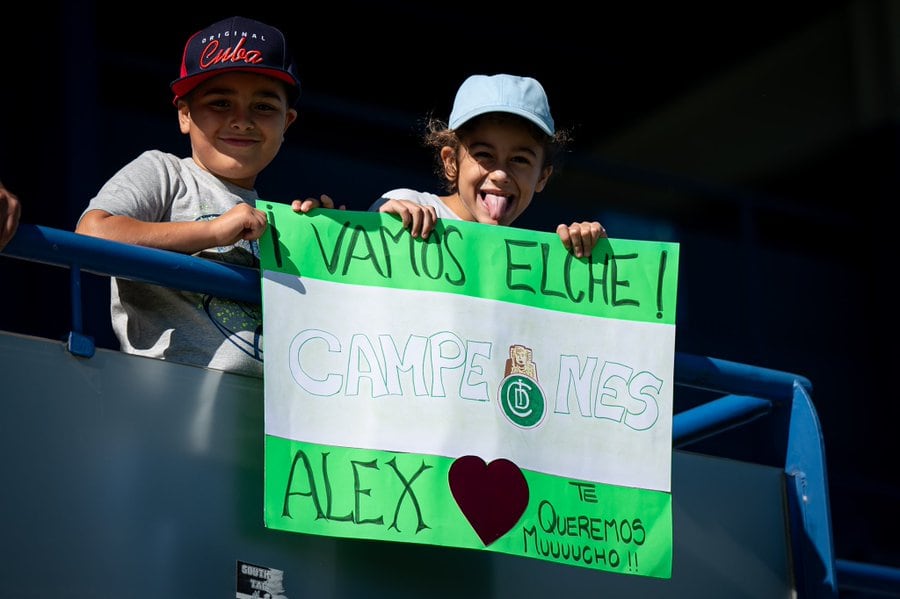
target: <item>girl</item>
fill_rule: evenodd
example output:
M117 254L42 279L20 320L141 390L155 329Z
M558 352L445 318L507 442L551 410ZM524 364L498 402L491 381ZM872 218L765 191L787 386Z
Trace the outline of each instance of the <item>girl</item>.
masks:
M511 225L531 203L535 194L543 190L553 171L554 162L568 141L567 134L556 131L543 86L533 78L500 74L492 76L474 75L465 80L457 92L447 127L437 119L429 119L425 144L437 150L437 173L444 179L449 195L443 196L402 188L389 191L371 206L370 210L398 215L414 237L428 238L436 218L458 219L494 225ZM589 256L598 239L608 236L599 222L577 222L570 225L559 224L557 231L565 247L577 257Z

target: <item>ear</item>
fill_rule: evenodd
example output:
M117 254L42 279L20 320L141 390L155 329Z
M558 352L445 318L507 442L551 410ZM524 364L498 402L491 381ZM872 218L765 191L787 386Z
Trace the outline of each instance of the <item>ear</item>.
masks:
M289 108L286 113L285 125L283 131L286 131L296 119L298 115L297 109L293 108Z
M448 181L455 182L458 177L458 162L455 150L449 146L443 146L440 151L441 160L443 164L444 176Z
M176 104L178 114L179 126L181 133L186 134L190 133L190 109L188 103L182 99L177 99Z
M540 177L535 186L535 192L541 192L546 185L553 171L553 166L548 166L543 169Z

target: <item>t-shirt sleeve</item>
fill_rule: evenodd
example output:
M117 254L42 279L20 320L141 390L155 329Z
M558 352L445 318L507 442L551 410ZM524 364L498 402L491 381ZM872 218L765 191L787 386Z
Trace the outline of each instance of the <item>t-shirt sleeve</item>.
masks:
M82 214L79 220L89 211L99 209L114 215L128 216L145 222L158 222L169 220L172 202L179 179L177 173L180 168L180 162L176 157L154 150L143 153L123 167L108 180L104 184Z
M397 188L383 193L380 198L373 203L368 210L370 211L377 212L382 205L391 199L407 200L421 203L420 196L421 196L420 192L406 188Z

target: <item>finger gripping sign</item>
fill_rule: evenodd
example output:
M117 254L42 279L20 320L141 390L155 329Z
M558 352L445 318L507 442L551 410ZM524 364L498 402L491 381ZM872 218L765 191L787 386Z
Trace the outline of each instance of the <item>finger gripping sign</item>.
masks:
M429 240L413 239L394 215L321 209L297 215L288 206L260 201L257 206L268 213L269 225L260 245L265 343L265 526L295 533L437 545L494 552L623 574L670 579L672 559L671 470L672 398L678 244L602 238L589 258L574 258L554 234L456 221L439 221Z

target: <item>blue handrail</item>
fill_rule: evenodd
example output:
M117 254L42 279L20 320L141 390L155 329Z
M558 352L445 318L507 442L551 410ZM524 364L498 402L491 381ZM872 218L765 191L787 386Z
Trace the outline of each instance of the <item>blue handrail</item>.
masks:
M823 441L817 417L810 398L812 390L810 381L796 374L718 359L675 352L675 384L680 387L694 388L726 395L675 415L673 421L673 445L681 447L768 415L776 409L787 410L790 420L784 465L791 529L792 556L798 593L800 597L835 598L838 590L871 591L900 597L900 570L834 559ZM171 252L109 241L43 226L21 223L16 235L0 255L67 268L71 274L72 328L68 347L74 354L89 357L94 353L93 339L81 331L82 300L80 285L80 272L119 277L253 303L261 303L261 288L258 270Z
M48 227L23 223L2 254L27 260L104 275L113 275L134 280L253 303L261 303L261 291L258 270L158 249L142 247L87 236Z

